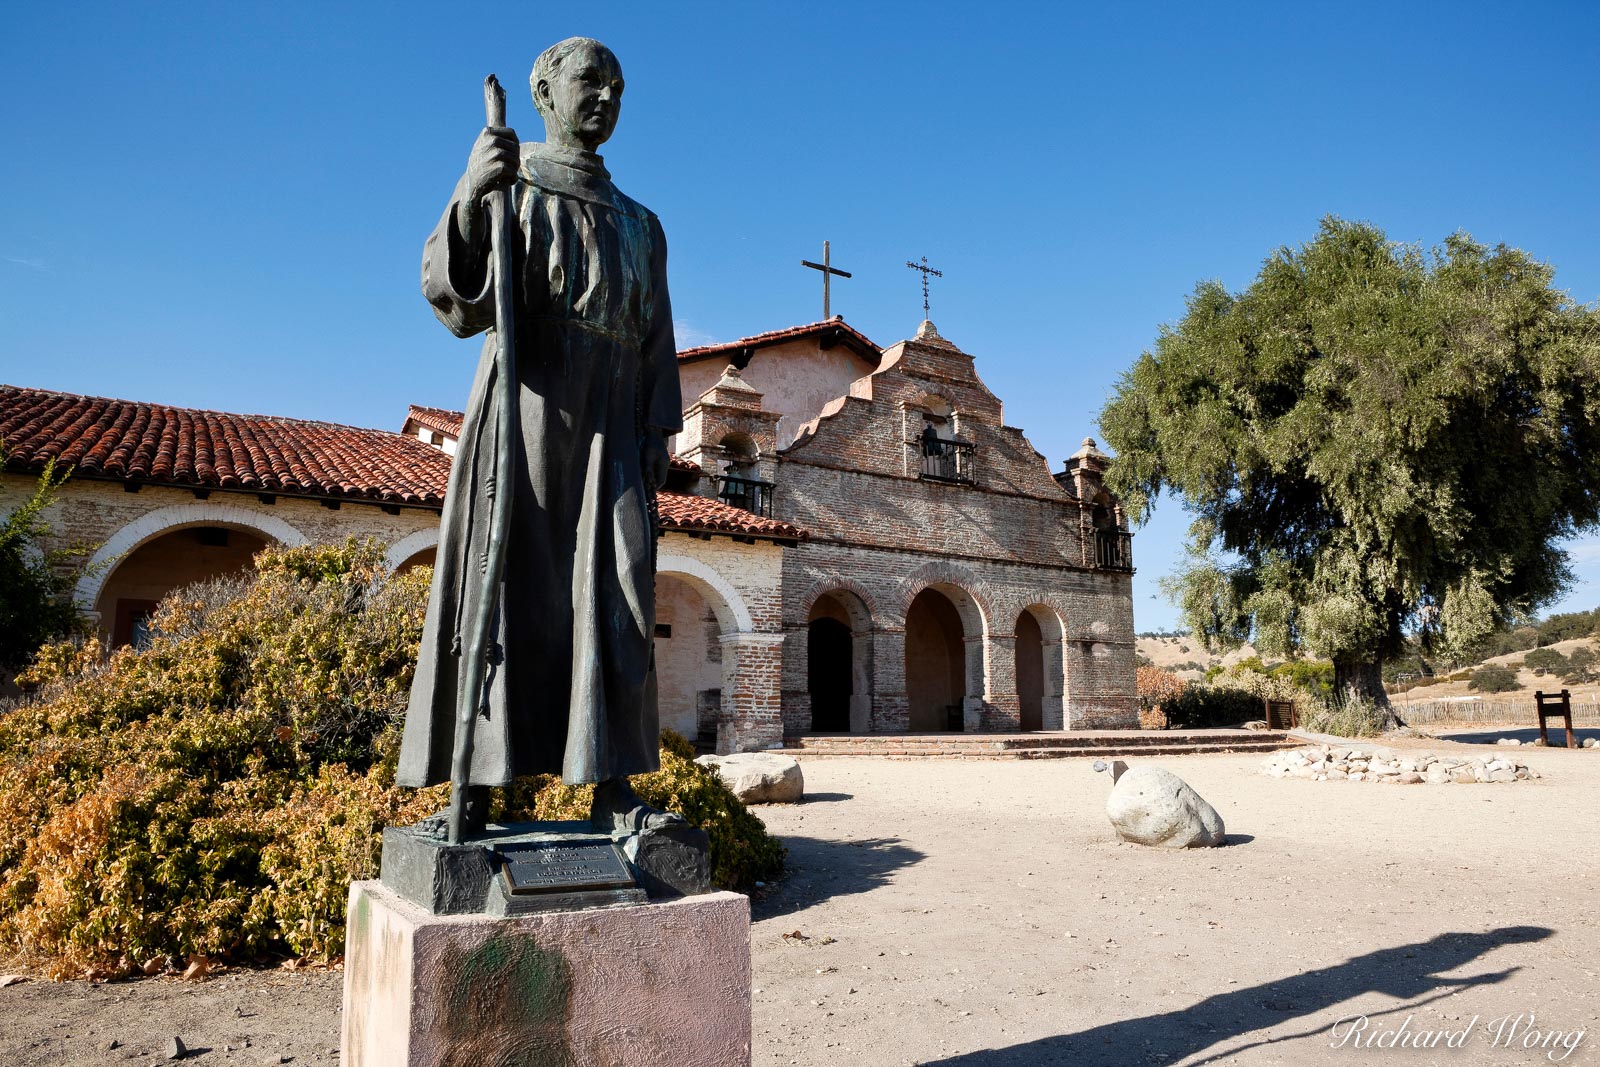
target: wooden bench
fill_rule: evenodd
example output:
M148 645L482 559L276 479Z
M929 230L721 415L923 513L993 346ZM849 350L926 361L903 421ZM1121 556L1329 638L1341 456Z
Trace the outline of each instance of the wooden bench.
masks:
M1563 689L1559 694L1546 694L1541 691L1535 693L1536 709L1541 740L1548 746L1547 719L1559 718L1565 721L1566 745L1569 749L1578 748L1572 721L1570 690Z

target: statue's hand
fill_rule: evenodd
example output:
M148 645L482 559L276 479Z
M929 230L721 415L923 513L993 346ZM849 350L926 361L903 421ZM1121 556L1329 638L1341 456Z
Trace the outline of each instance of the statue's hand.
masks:
M641 443L640 459L644 478L650 489L655 490L660 488L666 481L670 467L669 455L663 435L653 430L647 430Z
M509 186L514 181L520 165L520 152L517 138L513 129L506 127L484 127L471 151L467 169L467 183L468 201L474 208L487 193Z

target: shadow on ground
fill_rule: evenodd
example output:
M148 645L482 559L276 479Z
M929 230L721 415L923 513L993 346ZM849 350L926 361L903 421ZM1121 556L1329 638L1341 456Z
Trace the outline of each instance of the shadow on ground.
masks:
M785 878L772 894L754 903L752 917L757 920L784 915L834 897L865 892L889 883L892 874L922 860L925 854L895 838L877 838L846 840L785 836L781 839L788 849Z
M1550 937L1552 929L1519 925L1482 933L1445 933L1427 941L1376 951L1330 966L1269 983L1217 994L1183 1010L1108 1023L1074 1034L1051 1037L1002 1049L984 1050L923 1063L925 1067L1036 1067L1071 1064L1075 1067L1116 1067L1145 1062L1173 1063L1214 1050L1214 1054L1192 1061L1196 1065L1229 1058L1245 1049L1313 1036L1325 1045L1332 1018L1311 1021L1291 1034L1282 1027L1373 991L1405 1002L1382 1013L1393 1027L1418 1008L1462 988L1500 983L1520 969L1516 967L1458 978L1446 974L1503 945L1529 943ZM1271 1026L1278 1034L1223 1048L1217 1046ZM1375 1025L1380 1022L1379 1013L1368 1013Z
M1439 732L1440 739L1464 743L1494 745L1501 737L1519 740L1524 746L1539 738L1538 727L1516 728L1507 728L1453 732ZM1548 726L1549 746L1558 748L1565 746L1565 727L1552 721ZM1585 738L1600 738L1600 729L1589 727L1575 727L1574 732L1580 746Z
M828 803L844 801L854 799L854 794L839 792L807 792L803 799L803 803L809 804L814 803Z

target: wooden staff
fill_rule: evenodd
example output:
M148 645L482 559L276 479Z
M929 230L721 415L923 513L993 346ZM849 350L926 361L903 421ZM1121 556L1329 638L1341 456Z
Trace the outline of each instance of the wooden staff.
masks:
M486 198L489 211L492 274L495 305L495 373L491 389L495 411L494 442L496 463L485 489L491 506L488 539L482 566L482 582L464 647L465 684L461 688L453 744L448 839L454 845L463 838L477 715L489 705L490 637L500 597L506 552L506 538L514 492L514 446L518 423L512 294L511 192L507 188L494 191ZM505 127L507 96L493 73L484 80L484 96L487 126Z

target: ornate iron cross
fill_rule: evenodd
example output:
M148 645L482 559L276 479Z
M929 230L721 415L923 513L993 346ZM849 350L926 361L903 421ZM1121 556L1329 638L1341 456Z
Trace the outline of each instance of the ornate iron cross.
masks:
M942 277L942 272L928 266L926 256L922 256L920 263L907 261L906 267L922 272L921 284L922 288L924 312L924 318L929 319L929 275Z
M822 271L823 289L823 320L831 319L830 296L830 288L831 276L852 277L852 273L832 268L830 262L830 244L825 239L824 246L823 262L819 264L811 261L802 260L802 266Z

